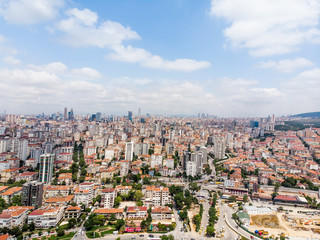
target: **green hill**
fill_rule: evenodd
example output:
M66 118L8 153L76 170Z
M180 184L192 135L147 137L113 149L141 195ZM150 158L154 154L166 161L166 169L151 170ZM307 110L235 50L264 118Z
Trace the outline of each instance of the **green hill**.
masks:
M308 118L312 117L310 118L320 118L320 112L311 112L309 113L304 113L293 115L291 116L293 117L297 117Z

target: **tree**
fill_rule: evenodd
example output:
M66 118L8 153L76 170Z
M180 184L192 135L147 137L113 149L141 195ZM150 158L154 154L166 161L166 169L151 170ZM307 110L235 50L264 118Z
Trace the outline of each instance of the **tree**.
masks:
M35 226L34 222L31 222L29 225L29 231L31 231L31 232L35 230Z
M201 222L201 216L198 214L197 214L193 217L193 221L196 226L196 231L199 231Z
M281 185L277 182L275 185L274 190L275 193L278 193L279 189Z
M143 194L141 190L137 190L134 195L134 197L136 201L140 201L141 198L143 198Z
M29 227L27 223L25 223L24 225L23 223L22 231L24 232L28 231Z
M202 188L196 184L198 183L191 182L189 185L190 190L194 191L198 191Z
M115 225L115 226L117 230L120 230L121 227L125 225L125 221L122 219L118 219Z
M101 195L97 195L96 200L97 202L101 203Z
M68 227L69 229L75 226L77 222L75 218L72 218L68 220Z
M248 200L248 196L245 194L243 197L243 202L245 202L245 204Z
M8 208L8 205L2 197L0 197L0 212L2 212L2 210Z
M232 202L236 202L237 198L236 200L236 196L233 195L229 197L229 201Z
M15 227L14 227L10 230L10 234L15 236L16 237L17 237L22 234L22 233L19 227L17 226Z
M146 177L144 177L143 180L143 184L145 185L149 185L151 183L150 178Z
M59 228L57 232L57 236L60 237L58 236L63 236L65 233L65 231L61 228Z
M109 222L110 220L112 222L117 220L116 215L113 213L112 213L109 218Z
M214 227L209 225L206 230L207 234L206 232L207 236L212 237L216 236L215 235L215 231Z
M119 196L115 198L114 203L114 207L117 208L119 207L121 200L122 200L120 196Z

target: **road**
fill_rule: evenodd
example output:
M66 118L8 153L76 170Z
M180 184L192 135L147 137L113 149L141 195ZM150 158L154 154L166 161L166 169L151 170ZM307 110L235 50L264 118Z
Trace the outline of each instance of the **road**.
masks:
M236 233L226 224L224 215L227 213L227 209L222 205L220 200L217 201L221 213L217 223L216 222L215 228L217 233L223 231L224 229L224 237L221 239L238 239L239 235L239 234ZM232 216L232 213L231 214Z
M72 239L73 240L84 240L88 239L85 234L85 233L84 229L85 230L84 226L83 226L86 220L84 220L81 225L81 226L73 230L77 231L76 232L76 233ZM88 213L88 217L91 213L92 214L96 207L92 207L92 208L89 214ZM79 233L80 229L82 233L81 234ZM82 234L83 232L83 236Z
M232 219L232 214L236 211L233 209L225 204L220 204L220 208L221 218L224 219L225 223L225 227L226 226L232 231L236 234L235 232L239 233L237 234L243 236L249 239L251 239L252 236L254 240L255 239L259 239L253 235L247 232L241 228L237 226L236 222ZM238 238L234 236L232 238L228 237L225 239L236 239ZM231 236L231 232L229 231L230 236ZM236 238L233 238L234 237Z

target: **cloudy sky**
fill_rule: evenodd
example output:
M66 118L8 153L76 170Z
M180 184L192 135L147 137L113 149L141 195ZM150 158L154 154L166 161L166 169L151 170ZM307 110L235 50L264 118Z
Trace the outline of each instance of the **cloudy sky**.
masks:
M142 113L163 114L184 114L195 115L205 113L228 117L283 115L320 110L320 29L319 25L320 13L320 0L125 0L89 0L0 0L0 111L10 113L43 113L62 112L64 107L73 107L75 114L93 113L99 111L106 114L124 114L131 109L135 114L140 106Z

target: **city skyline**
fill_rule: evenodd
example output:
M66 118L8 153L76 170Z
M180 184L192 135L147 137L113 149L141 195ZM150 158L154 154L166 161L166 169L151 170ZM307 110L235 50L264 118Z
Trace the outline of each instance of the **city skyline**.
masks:
M105 114L126 115L129 110L137 114L140 107L143 114L179 115L196 116L199 112L222 117L265 117L271 114L278 116L318 111L320 80L319 55L320 31L319 27L320 3L315 0L243 0L239 1L223 0L187 1L95 1L37 0L33 1L19 0L5 1L0 2L0 59L2 67L0 69L0 111L15 114L64 113L64 107L75 109L75 114L80 114L101 112Z

